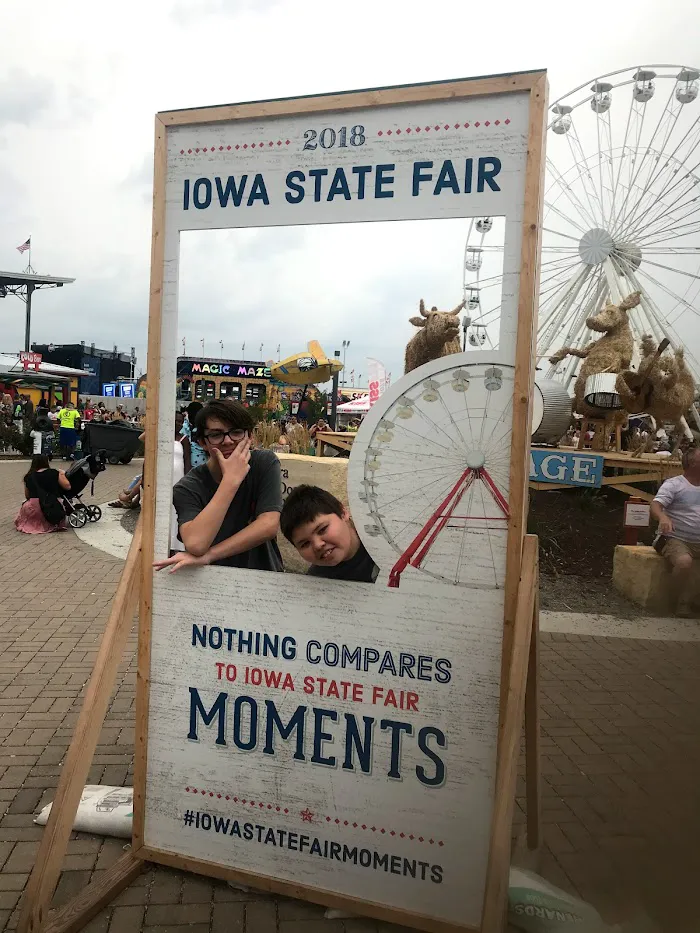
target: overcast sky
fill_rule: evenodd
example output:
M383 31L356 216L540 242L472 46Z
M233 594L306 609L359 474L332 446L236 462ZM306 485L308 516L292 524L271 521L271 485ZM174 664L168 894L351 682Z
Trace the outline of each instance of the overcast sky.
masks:
M45 343L92 342L101 347L137 348L137 372L145 368L150 230L153 116L158 110L547 67L552 99L599 74L638 63L699 64L695 2L612 1L599 9L547 0L478 6L457 2L356 1L348 5L309 0L124 0L119 5L70 0L31 0L5 17L0 65L0 270L22 270L27 260L15 248L32 234L32 264L39 273L75 276L75 285L35 295L32 340ZM452 222L394 225L390 235L356 226L183 234L181 276L181 333L190 355L198 355L202 337L208 354L238 358L245 342L247 359L268 359L302 350L308 339L318 339L329 354L349 339L347 369L366 374L366 355L379 356L396 377L400 374L403 346L413 330L407 322L422 295L428 303L451 309L461 300L465 223ZM24 307L16 298L0 300L0 351L17 351L23 347Z

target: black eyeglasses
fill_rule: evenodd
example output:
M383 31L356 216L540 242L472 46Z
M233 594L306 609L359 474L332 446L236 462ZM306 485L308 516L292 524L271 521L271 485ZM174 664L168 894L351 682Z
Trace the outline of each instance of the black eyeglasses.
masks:
M228 431L212 431L204 435L205 439L215 446L221 445L228 436L234 443L243 440L246 435L246 430L233 429Z

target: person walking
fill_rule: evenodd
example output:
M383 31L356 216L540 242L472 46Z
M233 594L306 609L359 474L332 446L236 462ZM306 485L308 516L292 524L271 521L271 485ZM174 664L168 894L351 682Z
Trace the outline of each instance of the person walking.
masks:
M673 595L676 605L676 614L683 617L692 617L694 613L691 604L691 576L698 571L695 563L700 557L700 448L691 448L684 452L682 459L684 474L668 479L662 484L651 505L651 515L658 523L658 533L654 543L655 549L665 558L671 569Z

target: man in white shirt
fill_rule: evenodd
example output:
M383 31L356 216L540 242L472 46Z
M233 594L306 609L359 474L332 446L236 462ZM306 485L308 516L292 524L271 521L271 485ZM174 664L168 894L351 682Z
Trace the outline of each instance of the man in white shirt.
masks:
M695 560L700 559L700 448L691 448L683 454L683 474L664 481L651 505L651 515L658 523L658 536L654 544L657 550L670 564L673 582L673 595L676 601L676 614L687 617L693 615L689 594L689 583Z

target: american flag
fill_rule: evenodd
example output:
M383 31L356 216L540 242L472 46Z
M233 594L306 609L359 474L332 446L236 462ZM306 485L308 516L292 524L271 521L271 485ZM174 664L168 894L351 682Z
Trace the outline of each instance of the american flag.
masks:
M20 253L23 253L31 248L31 236L25 242L16 248Z

